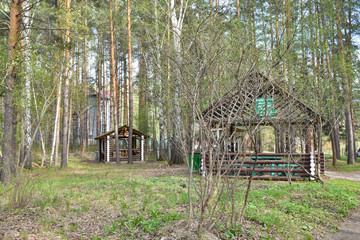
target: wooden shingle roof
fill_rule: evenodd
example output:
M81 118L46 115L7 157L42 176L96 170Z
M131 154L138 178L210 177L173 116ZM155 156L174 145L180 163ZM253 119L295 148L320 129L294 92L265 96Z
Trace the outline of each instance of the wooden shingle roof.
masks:
M238 81L232 89L221 97L218 101L207 109L202 114L203 118L214 123L218 122L235 123L242 125L265 124L270 124L274 122L302 123L318 121L321 117L318 113L277 84L258 72L253 72Z
M129 137L126 134L127 131L128 133L129 127L126 125L123 126L118 128L119 137ZM110 135L111 135L115 133L115 130L113 130L103 134L96 137L95 136L95 140L103 139ZM147 138L147 136L139 131L135 129L133 129L133 135L141 136L145 136L143 137Z

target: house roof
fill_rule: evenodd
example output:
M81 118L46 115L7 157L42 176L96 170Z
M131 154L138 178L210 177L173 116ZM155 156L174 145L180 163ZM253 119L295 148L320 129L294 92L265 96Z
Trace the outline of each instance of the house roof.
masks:
M111 95L111 91L107 90L106 91L102 91L98 92L100 91L90 92L89 95L92 96L98 96L99 93L102 98L103 98L103 97L107 99L110 99Z
M252 72L245 77L239 80L232 89L221 97L212 105L201 114L204 120L216 123L220 122L233 124L237 123L241 125L268 124L277 122L302 123L318 121L321 117L318 113L277 84L258 72Z
M123 126L118 128L119 136L120 137L129 137L123 133L128 132L129 128L127 125L125 125ZM95 140L103 139L110 135L114 134L115 132L115 130L113 130L103 134L96 137L95 136ZM133 129L133 135L142 136L144 136L145 138L149 137L139 131L135 129Z

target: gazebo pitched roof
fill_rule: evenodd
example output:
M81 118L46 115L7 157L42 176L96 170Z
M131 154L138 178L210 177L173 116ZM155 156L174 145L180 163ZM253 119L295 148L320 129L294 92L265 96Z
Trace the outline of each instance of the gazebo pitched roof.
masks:
M95 136L95 140L103 139L110 135L111 135L116 132L114 131L116 130L113 130L103 134L96 137ZM120 133L125 132L129 130L129 127L126 125L123 126L118 128L118 132ZM147 136L141 132L135 129L133 129L133 135L141 136L145 136L143 137L147 138ZM125 135L122 137L126 137ZM121 138L121 135L120 136Z
M214 123L219 122L236 123L249 125L258 124L269 124L272 122L278 122L301 123L318 121L321 117L318 113L277 84L258 72L252 72L245 77L239 80L231 90L225 94L214 104L207 109L202 114L203 118Z

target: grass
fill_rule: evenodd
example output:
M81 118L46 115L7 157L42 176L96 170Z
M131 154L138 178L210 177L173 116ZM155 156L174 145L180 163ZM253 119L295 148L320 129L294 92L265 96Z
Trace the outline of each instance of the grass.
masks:
M261 235L268 237L274 236L282 236L282 238L293 238L296 236L303 236L300 238L306 238L308 234L313 232L314 229L321 231L327 229L332 231L336 229L339 220L341 220L348 214L351 209L355 209L359 205L358 196L360 189L360 185L355 185L356 191L347 188L347 183L342 182L342 185L335 181L326 183L326 188L319 184L314 182L298 183L291 185L285 185L282 183L274 183L267 189L254 189L251 193L249 206L246 211L247 218L260 224L260 229L266 232Z
M59 238L64 239L141 239L145 238L158 239L164 233L163 228L167 228L178 222L186 220L188 208L187 187L187 177L185 173L173 174L176 170L167 166L165 162L159 162L115 165L105 164L98 164L71 158L68 169L62 170L55 168L38 168L26 173L26 177L31 179L32 198L27 199L26 206L18 208L10 208L8 191L10 187L0 186L0 239L22 238L49 239ZM226 217L216 225L215 231L224 239L235 239L239 237L261 239L285 238L296 239L310 239L318 236L327 231L336 231L338 225L359 203L360 184L343 180L339 181L331 180L326 183L326 187L314 182L296 182L292 185L282 182L270 182L256 181L249 197L249 202L246 212L246 224L231 226ZM235 197L240 205L243 201L242 188ZM225 216L229 216L231 210L227 208ZM194 194L193 201L197 200Z
M350 171L360 171L360 156L355 163L356 164L348 165L347 162L347 156L342 156L340 157L342 158L337 160L337 165L334 167L332 164L332 155L327 155L326 153L325 157L326 161L326 165L325 166L327 170L343 172Z

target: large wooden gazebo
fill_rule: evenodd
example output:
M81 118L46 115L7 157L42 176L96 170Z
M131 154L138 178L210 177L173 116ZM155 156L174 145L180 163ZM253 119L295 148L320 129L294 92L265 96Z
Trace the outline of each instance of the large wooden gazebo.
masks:
M95 140L98 140L99 150L99 160L103 162L116 162L115 134L115 130L113 130L96 137ZM145 140L147 136L139 131L133 129L133 140L132 142L133 152L132 156L134 161L144 161L145 153ZM118 135L120 158L121 161L128 161L128 155L129 127L126 125L118 128Z
M215 130L228 131L229 138L226 143L222 142L222 146L216 146L222 149L216 149L216 155L220 155L218 163L214 162L209 162L210 156L215 152L204 154L202 164L203 170L214 172L220 171L232 175L237 171L241 170L245 173L249 170L248 166L254 166L254 174L257 173L256 178L263 179L287 179L284 174L289 172L289 166L292 166L292 178L308 178L317 174L324 173L324 156L321 152L319 141L321 117L317 112L276 83L270 80L256 70L238 81L232 89L220 98L201 114L203 118ZM273 153L265 153L257 150L256 152L247 150L238 147L233 133L239 131L256 131L261 126L272 126L275 132L280 132L289 143L280 151L276 151ZM304 135L300 138L305 140L305 146L302 153L296 152L296 148L290 141L294 142L301 137L295 137L295 132L299 135ZM215 155L210 157L215 160ZM248 168L240 167L245 165ZM260 162L254 163L254 160Z

